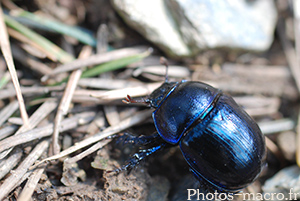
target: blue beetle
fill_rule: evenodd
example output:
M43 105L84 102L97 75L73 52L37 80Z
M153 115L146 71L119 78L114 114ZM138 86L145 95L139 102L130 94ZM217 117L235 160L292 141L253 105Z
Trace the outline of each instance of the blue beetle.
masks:
M136 100L127 95L125 103L133 103L142 102L147 104L154 109L152 116L157 131L154 135L148 136L132 136L127 134L123 140L127 143L134 143L139 145L148 147L133 155L127 163L118 171L131 169L146 157L166 147L179 145L182 153L189 166L190 170L198 180L203 182L214 189L224 192L236 192L244 188L255 180L260 173L264 165L266 156L266 150L264 137L255 121L228 95L217 89L205 83L192 81L168 82L166 74L166 81L146 99L140 99Z

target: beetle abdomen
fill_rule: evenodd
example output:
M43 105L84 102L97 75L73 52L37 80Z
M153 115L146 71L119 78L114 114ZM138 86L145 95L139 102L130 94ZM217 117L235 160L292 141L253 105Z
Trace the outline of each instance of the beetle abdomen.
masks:
M180 142L180 145L183 155L197 177L202 178L214 186L221 190L228 191L236 191L242 189L255 180L261 171L264 163L265 151L264 138L259 128L252 118L236 104L232 98L226 95L222 94L211 112L201 121L201 120L190 129Z

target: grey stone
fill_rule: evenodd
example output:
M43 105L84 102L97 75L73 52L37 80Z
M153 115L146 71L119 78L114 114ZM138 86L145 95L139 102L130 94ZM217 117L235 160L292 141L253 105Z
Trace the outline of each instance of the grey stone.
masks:
M295 165L293 166L284 168L277 173L271 178L266 181L263 187L262 187L265 198L275 201L284 200L296 200L300 198L300 171L299 166ZM283 199L281 198L284 197Z
M179 56L187 56L191 54L190 50L184 42L177 29L177 26L171 15L170 10L166 6L163 0L153 0L149 1L133 0L112 0L113 5L119 13L123 18L125 22L140 33L147 39L155 44L170 55Z
M202 50L214 48L223 48L240 49L252 51L263 51L270 47L273 40L273 34L277 18L277 12L273 0L191 0L153 0L149 1L131 0L111 0L114 7L127 23L147 39L155 44L168 54L168 56L179 57L184 57L193 55Z

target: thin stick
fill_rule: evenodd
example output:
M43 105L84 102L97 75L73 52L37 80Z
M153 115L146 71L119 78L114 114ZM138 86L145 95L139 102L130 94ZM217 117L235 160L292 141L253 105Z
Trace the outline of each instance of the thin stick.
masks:
M31 199L31 197L35 189L37 184L41 177L44 171L44 168L40 168L33 171L26 184L23 190L18 198L18 201L30 201Z
M44 48L34 41L29 39L21 33L11 28L8 28L8 32L10 36L10 37L14 38L18 40L35 48L46 55L48 59L49 59L55 62L57 61L57 59L54 54L50 51L46 51L48 50Z
M52 123L42 127L32 129L32 130L27 131L18 135L11 136L6 138L1 141L0 142L0 152L2 152L10 148L24 143L29 142L36 139L40 139L44 137L50 136L53 132L53 125ZM60 132L61 132L78 127L80 125L85 124L89 122L94 118L95 114L90 112L87 113L75 115L73 117L67 118L62 121L62 125L60 128Z
M81 59L77 59L71 62L69 62L60 66L56 67L51 73L41 78L41 80L45 81L50 76L61 73L71 71L82 68L87 66L91 66L107 62L134 55L138 54L144 51L146 49L144 48L125 48L117 50L116 50L105 53L97 54L91 56L87 58Z
M64 162L64 165L75 163L85 157L96 151L104 146L110 142L111 142L111 139L105 139L107 140L103 140L95 144L91 147L75 156L71 158L67 158Z
M6 178L0 187L0 200L3 200L13 189L13 188L18 181L19 183L19 181L28 170L31 165L45 152L49 145L49 140L45 140L41 142L32 150L32 151L23 161L18 167L17 169L13 171L13 172L10 176Z
M18 126L16 125L8 125L10 126L6 126L0 129L0 141L5 138L13 134L18 128Z
M59 130L60 124L63 118L63 116L67 114L68 110L70 104L76 87L82 73L83 72L79 69L75 71L71 73L71 75L67 85L63 96L61 101L55 118L54 125L54 130L52 138L53 153L54 155L59 153L60 149L59 142L58 144Z
M70 104L79 80L82 74L82 69L78 69L74 71L71 74L66 87L62 98L60 102L54 123L54 130L52 138L52 144L53 154L55 155L59 153L60 151L60 146L58 142L59 134L59 128L64 115L66 115L68 111ZM89 56L91 52L91 48L88 48L90 46L85 46L86 48L83 48L79 56L79 58L83 58Z
M36 167L45 162L58 159L68 155L74 152L92 144L110 136L134 125L143 121L149 117L151 113L151 111L147 110L137 113L137 114L122 121L118 125L110 127L109 127L103 131L81 141L77 143L73 146L68 148L68 149L62 151L58 154L47 158L35 164L32 168L32 169ZM1 145L0 148L1 150Z
M15 111L15 109L16 111L18 107L18 103L17 101L13 101L4 108L0 111L0 127Z
M23 94L32 94L30 95L37 94L44 94L53 91L59 91L63 89L64 89L65 86L63 84L62 86L46 87L48 86L42 87L35 86L29 87L22 87ZM4 89L0 91L0 99L3 99L12 97L16 94L14 90L6 89Z
M0 32L1 44L0 42L2 52L6 61L9 70L11 75L12 81L13 82L19 104L21 116L23 120L23 124L27 127L28 126L29 128L28 114L27 114L20 86L15 68L13 61L12 54L6 28L4 21L2 9L1 4L0 7Z
M0 165L0 179L1 179L11 171L20 161L23 154L23 150L19 148L17 149L15 149L13 154L11 154L8 158L1 160Z
M19 134L27 131L34 128L36 126L37 126L40 121L41 121L56 108L57 103L54 101L50 100L45 102L33 113L29 119L29 127L21 126L15 134L15 135L19 135ZM11 152L12 148L0 153L0 159L4 158L5 156Z

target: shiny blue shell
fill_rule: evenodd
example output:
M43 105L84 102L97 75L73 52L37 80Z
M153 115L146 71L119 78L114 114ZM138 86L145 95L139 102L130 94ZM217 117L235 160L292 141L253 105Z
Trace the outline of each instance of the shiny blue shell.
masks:
M152 94L152 100L157 104L156 109L153 113L153 117L156 128L160 136L167 142L171 144L179 144L182 152L194 175L200 180L204 180L212 186L223 191L237 191L247 186L257 178L263 168L266 152L264 137L254 120L241 108L236 103L231 97L212 87L204 83L198 82L183 82L177 83L170 83L169 90L164 96L156 97L159 91L165 91L165 89L160 89Z

